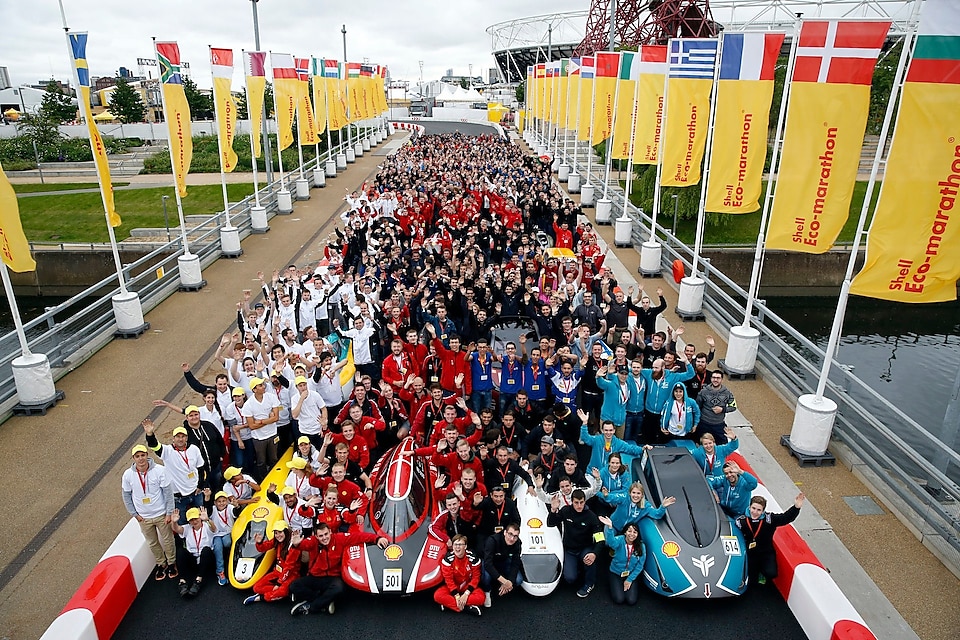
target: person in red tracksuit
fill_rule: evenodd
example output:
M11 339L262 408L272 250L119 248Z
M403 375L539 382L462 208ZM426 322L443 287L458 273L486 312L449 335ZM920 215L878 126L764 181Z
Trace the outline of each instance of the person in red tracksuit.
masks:
M389 541L384 537L377 538L376 534L360 532L333 533L326 523L319 523L314 536L303 538L299 532L294 532L291 541L291 547L299 552L305 551L309 552L308 575L296 579L290 586L290 592L297 603L291 610L291 615L300 615L325 612L333 614L335 610L335 600L344 591L345 586L341 576L343 555L349 547L358 544L375 544L384 549Z
M449 477L449 486L458 483L464 470L468 468L473 468L475 478L483 474L483 462L475 453L470 443L465 438L459 438L453 451L442 452L438 442L438 449L431 459L434 465L445 469Z
M409 376L419 376L419 367L404 350L404 342L397 336L391 343L391 354L386 356L383 361L381 367L382 380L391 385L397 390L403 388Z
M264 539L263 533L257 533L254 538L257 550L261 553L276 548L276 557L274 569L258 580L253 587L254 594L244 599L243 604L247 605L262 601L271 602L285 599L289 594L289 588L292 582L300 576L300 551L291 547L289 526L285 520L279 520L273 524L272 529L274 535L273 539Z
M479 617L482 613L480 606L485 602L485 594L479 587L481 572L480 560L469 550L466 536L458 535L453 538L452 550L441 561L441 570L445 583L438 588L434 595L435 602L440 605L442 610L449 610L457 612L467 611Z
M460 336L453 336L449 337L450 349L446 348L443 343L436 335L436 330L430 322L424 325L431 337L431 341L442 364L440 384L443 389L459 396L470 395L472 382L471 377L470 366L465 353L460 350Z

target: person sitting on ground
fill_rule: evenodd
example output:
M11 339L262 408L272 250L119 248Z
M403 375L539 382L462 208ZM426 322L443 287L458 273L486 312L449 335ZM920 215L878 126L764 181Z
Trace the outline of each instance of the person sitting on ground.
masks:
M254 540L258 552L264 553L272 549L277 549L273 569L257 581L253 587L254 595L249 596L242 601L245 606L261 601L273 602L285 599L289 596L289 588L291 583L300 576L301 566L301 551L290 546L290 528L287 522L283 520L278 520L271 527L273 538L264 538L264 533L255 533Z
M643 569L645 561L645 551L638 525L634 522L628 522L622 529L620 535L616 535L610 518L606 517L598 518L604 525L604 536L606 545L610 548L612 556L608 575L611 598L615 604L625 604L631 607L637 603L639 594L639 584L637 580Z
M204 578L213 574L215 566L215 558L212 550L214 527L204 508L191 507L185 514L187 525L182 527L179 523L180 513L175 508L171 525L173 532L183 540L183 545L178 548L176 561L179 574L179 594L181 598L193 598L199 593Z
M441 562L441 572L443 576L443 583L434 594L434 600L444 610L459 612L466 611L477 616L481 615L480 605L484 605L486 597L484 591L479 586L481 575L480 561L468 547L468 541L466 535L458 534L452 538L451 549Z
M481 584L485 593L484 607L491 607L491 595L495 590L498 596L502 597L512 592L515 587L519 587L523 581L521 565L522 542L520 538L520 528L518 522L509 522L498 532L487 538L484 547Z
M758 584L762 585L778 576L778 570L775 550L773 544L773 538L777 528L791 523L798 517L805 498L802 492L796 496L794 504L784 513L766 513L767 500L762 496L752 496L747 514L736 517L735 523L742 532L747 548L748 584Z

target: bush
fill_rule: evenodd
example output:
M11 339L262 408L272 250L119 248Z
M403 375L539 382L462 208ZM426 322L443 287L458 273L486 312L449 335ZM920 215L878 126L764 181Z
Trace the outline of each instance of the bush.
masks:
M218 143L216 136L201 135L193 137L193 153L190 173L215 173L220 171ZM252 160L249 134L242 134L235 138L233 147L238 157L236 170L243 172L252 171ZM145 159L142 174L166 174L171 172L168 151L165 150ZM291 146L283 151L283 162L285 170L289 171L298 166L299 160L296 146ZM311 146L303 148L304 162L315 158L315 148ZM273 167L278 168L276 145L276 140L272 138ZM258 171L265 171L265 156L257 160ZM327 146L324 135L320 147L322 152Z
M38 168L36 162L32 160L8 160L2 162L5 172L30 170Z

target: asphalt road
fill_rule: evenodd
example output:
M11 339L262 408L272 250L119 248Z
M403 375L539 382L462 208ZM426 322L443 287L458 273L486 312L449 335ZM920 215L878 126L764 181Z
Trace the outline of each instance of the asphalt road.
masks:
M367 638L461 638L507 637L542 638L586 638L618 637L628 630L631 637L725 639L774 638L778 640L802 640L806 637L774 586L756 587L740 598L709 601L665 599L643 589L637 607L616 606L610 601L605 581L586 599L577 598L574 589L562 585L552 595L539 599L520 592L501 600L495 598L491 609L484 609L481 618L441 611L428 592L406 597L378 596L349 591L338 601L336 615L290 616L291 601L242 606L242 599L250 592L240 592L229 586L220 587L212 580L194 601L180 601L173 581L153 582L148 582L114 636L115 640L149 637L154 640L200 637L222 628L230 640L260 640L266 637L291 638L326 629L349 630L350 637ZM482 631L495 624L496 631Z

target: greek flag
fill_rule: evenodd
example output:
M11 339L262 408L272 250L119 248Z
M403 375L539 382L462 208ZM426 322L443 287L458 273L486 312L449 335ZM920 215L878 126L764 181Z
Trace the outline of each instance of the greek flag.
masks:
M679 38L669 40L669 78L712 79L714 75L718 46L718 41L714 39Z

